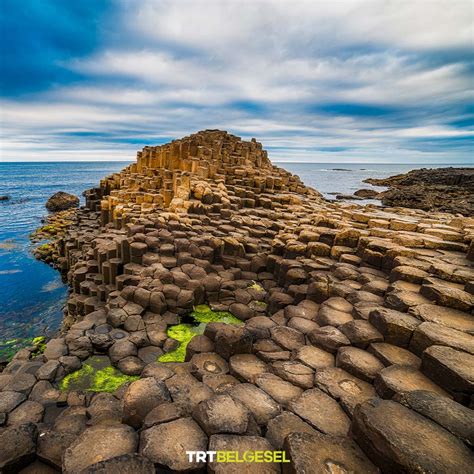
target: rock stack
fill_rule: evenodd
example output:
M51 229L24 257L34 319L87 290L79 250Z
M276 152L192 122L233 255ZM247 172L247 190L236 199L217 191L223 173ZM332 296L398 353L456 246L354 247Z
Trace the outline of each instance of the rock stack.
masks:
M67 232L55 241L52 259L66 275L71 288L62 334L48 342L43 354L34 356L27 348L19 352L0 376L0 470L16 472L27 465L67 472L117 472L152 473L157 468L175 472L198 470L217 472L374 472L469 472L473 467L474 319L474 219L456 215L324 201L318 192L305 186L298 177L272 165L258 141L246 142L222 131L207 130L159 147L145 147L131 166L103 180L98 188L86 192L86 207L79 209ZM187 345L185 363L158 362L160 356L177 348L166 330L204 303L217 311L228 311L243 322L239 326L210 321ZM102 376L107 377L107 362L131 379L111 393L64 389L63 377L83 369L100 356ZM189 458L185 451L215 451L284 450L289 463L226 464Z

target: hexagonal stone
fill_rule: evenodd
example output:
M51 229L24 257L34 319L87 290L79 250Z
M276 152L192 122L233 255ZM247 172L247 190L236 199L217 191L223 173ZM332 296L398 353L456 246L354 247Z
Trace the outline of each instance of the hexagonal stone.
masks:
M352 415L356 405L368 399L377 396L374 387L370 384L355 377L344 370L339 368L326 368L316 372L315 379L315 386L327 393L340 402L346 412Z
M385 342L402 347L408 347L411 338L414 331L421 323L418 319L402 312L386 308L378 308L378 309L371 311L369 315L369 321L374 327L378 329L383 336Z
M330 297L322 303L321 307L326 307L339 311L349 313L353 310L352 309L353 305L350 303L345 299L341 297Z
M422 356L422 361L421 370L431 379L450 392L454 394L457 400L464 403L469 403L470 396L474 393L474 356L468 353L444 346L438 346L434 345L425 350Z
M60 365L58 361L56 360L50 360L41 366L36 373L36 376L38 380L44 380L53 381L56 375L58 369Z
M269 374L263 374L258 377L254 383L263 390L281 405L285 408L289 403L289 402L299 397L303 391L300 387L294 385L273 374L267 373Z
M266 434L265 436L276 449L281 450L283 446L286 437L291 433L297 432L302 433L316 433L315 429L305 422L299 417L288 411L284 411L279 415L272 419L268 422Z
M395 395L394 400L409 408L434 421L461 439L470 446L474 446L474 412L460 404L436 393L429 391L420 390Z
M251 333L245 327L222 324L217 331L214 338L215 348L215 352L217 353L227 360L235 354L245 354L251 352L253 338Z
M343 347L339 349L336 360L336 366L341 368L359 378L368 382L372 382L375 377L385 366L375 356L364 350L354 347Z
M141 432L139 450L140 454L151 460L155 464L163 466L174 471L196 470L204 467L206 463L202 462L189 461L186 451L207 451L208 439L206 435L195 421L191 418L181 418L170 422L154 426Z
M87 472L91 474L114 474L118 473L123 474L155 474L155 468L153 463L148 459L138 454L134 453L135 454L127 454L108 459L104 461L99 462L88 467Z
M427 304L432 303L429 299L423 296L419 293L414 291L398 290L394 290L386 294L384 301L384 305L391 309L403 312L407 311L412 307L423 304Z
M18 472L23 467L27 465L34 460L36 448L37 428L33 423L27 423L22 425L9 427L0 430L0 472Z
M172 377L167 379L165 383L169 391L174 402L182 404L190 413L198 403L213 396L213 392L208 386L201 382L191 375L186 373L177 373Z
M67 472L79 472L98 462L118 456L135 452L138 442L138 437L135 431L130 426L118 424L119 425L95 425L85 430L66 450L64 454L63 465L63 469Z
M470 311L474 305L474 296L467 292L456 287L451 286L447 284L438 284L434 283L432 284L423 284L421 288L420 293L427 298L437 303L438 305L450 307L462 311Z
M133 356L128 356L118 361L117 368L123 373L127 375L140 375L142 371L145 366L145 364L142 360L137 357Z
M171 400L169 391L164 383L152 377L148 377L134 381L127 388L123 398L123 421L128 424L136 428L140 427L145 417L150 411L161 403Z
M350 345L350 341L341 331L334 327L330 326L325 326L308 333L308 338L311 343L316 346L321 348L327 352L336 353L339 348L343 346Z
M347 323L339 327L340 330L356 347L365 348L371 343L376 342L382 342L384 339L381 333L369 322L364 320L355 320Z
M141 374L141 378L153 377L159 380L164 381L173 376L174 372L164 363L156 362L152 362L154 363L147 364L144 368Z
M31 391L36 382L36 378L34 375L27 373L17 373L3 389L5 391L9 391L22 393L27 396Z
M396 393L409 392L415 390L426 390L434 392L447 397L450 397L444 390L433 382L421 372L413 367L396 365L391 366L383 369L375 378L374 385L377 392L382 398L389 399L393 397Z
M401 265L392 269L390 276L390 281L402 280L413 283L421 284L425 278L429 276L427 272L418 268L405 265Z
M43 355L46 361L59 359L62 356L67 355L68 349L64 339L62 338L57 338L55 339L51 339L46 345Z
M302 333L302 334L306 334L311 331L318 328L319 326L317 323L311 320L303 318L296 317L292 317L288 322L288 327L296 330Z
M293 432L288 435L283 446L291 461L289 465L283 464L284 468L284 472L305 473L316 473L333 472L377 474L379 471L370 461L356 444L350 438L344 437L335 437L319 433L311 433Z
M146 416L142 426L143 429L149 428L154 425L169 422L187 415L185 408L179 403L171 402L164 402L151 410Z
M317 388L306 391L297 399L290 403L289 409L318 430L326 434L341 436L347 435L350 427L350 420L336 400L335 400Z
M201 402L193 409L193 417L208 436L221 433L236 434L244 434L249 429L251 421L251 417L250 413L244 405L226 394L217 395Z
M252 451L273 451L273 446L264 438L256 436L250 436L228 435L221 434L211 436L209 442L209 451L236 451L241 460L245 452ZM209 472L217 474L272 474L280 472L279 464L273 463L241 462L218 463L214 461L208 463L208 468Z
M318 347L308 345L300 348L294 353L294 360L302 363L314 369L319 369L327 367L333 367L335 364L335 359L334 355Z
M158 357L163 353L162 349L158 347L150 345L150 346L140 348L138 351L138 358L145 364L149 364L154 362L157 361Z
M288 327L282 326L278 326L270 329L271 337L278 345L290 351L298 348L304 345L305 341L303 333L294 329Z
M301 364L295 361L280 361L272 363L272 369L274 373L285 380L302 388L307 389L313 387L313 380L314 370L303 364Z
M58 471L52 467L38 460L36 460L20 471L18 472L21 474L56 474Z
M138 351L137 350L137 346L133 343L127 339L122 339L124 340L119 340L112 345L109 350L109 356L112 362L116 363L122 359L131 356L136 356Z
M40 459L46 463L51 465L60 470L62 466L62 459L67 448L76 440L79 433L57 431L56 429L52 428L50 429L41 429L37 441L37 454Z
M451 308L449 308L442 306L430 304L425 304L414 307L409 311L419 319L426 322L430 322L442 325L454 329L472 334L474 334L474 317L468 313Z
M90 418L90 423L92 424L116 422L120 422L122 418L122 407L120 401L110 393L96 393L90 403L87 411Z
M417 327L410 342L410 350L418 355L422 354L424 350L433 345L443 345L459 349L474 354L474 337L469 334L437 324L425 322Z
M204 375L202 378L202 382L213 390L213 392L217 394L226 392L228 388L229 388L240 383L236 378L229 374L223 374L221 375Z
M421 364L421 359L417 356L408 350L391 344L385 343L374 343L369 346L368 351L373 354L386 366L395 365L393 364L411 366L418 369Z
M25 400L26 400L26 396L22 393L15 392L11 391L2 391L0 394L0 413L8 413L14 409L19 405Z
M352 321L354 318L350 312L346 312L340 311L328 306L321 305L320 309L317 316L315 320L320 326L333 326L337 327L348 322Z
M40 403L32 401L27 400L21 404L11 412L8 416L8 425L17 425L27 423L39 423L42 421L44 410L44 406Z
M267 364L252 354L238 354L232 356L229 361L230 370L231 374L241 380L251 382L253 383L256 378L263 373L268 372Z
M191 371L195 377L202 381L202 376L209 375L223 375L229 373L229 368L227 363L220 355L210 352L212 353L204 353L194 354L190 360L191 366Z
M280 406L267 393L254 385L246 383L233 386L228 390L228 394L246 406L253 416L259 425L264 425L268 423L268 421L280 413Z
M472 470L473 457L471 452L461 441L437 424L398 403L389 400L373 399L358 406L354 414L351 431L355 440L372 460L385 472L468 472Z

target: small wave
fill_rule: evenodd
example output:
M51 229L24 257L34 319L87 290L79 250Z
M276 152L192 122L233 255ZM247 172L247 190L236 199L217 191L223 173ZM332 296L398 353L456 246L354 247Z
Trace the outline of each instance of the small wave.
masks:
M6 275L11 274L20 273L23 271L19 269L12 269L10 270L2 270L0 271L0 275Z
M41 292L51 292L62 287L63 287L62 281L54 280L50 282L49 282L46 284L41 288Z

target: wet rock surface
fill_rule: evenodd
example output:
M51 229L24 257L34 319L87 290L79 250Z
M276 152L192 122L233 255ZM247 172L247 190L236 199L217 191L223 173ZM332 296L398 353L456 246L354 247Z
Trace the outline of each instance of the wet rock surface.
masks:
M100 186L86 192L86 205L69 216L69 223L51 243L47 258L65 275L71 288L62 333L47 342L43 354L28 348L18 353L0 375L0 467L6 472L52 468L69 472L358 472L465 472L471 470L474 331L473 300L474 219L446 213L324 201L318 192L305 186L298 177L272 165L261 145L212 129L157 147L145 147L131 166L101 181ZM283 450L289 463L225 463L187 458L186 451L211 450Z

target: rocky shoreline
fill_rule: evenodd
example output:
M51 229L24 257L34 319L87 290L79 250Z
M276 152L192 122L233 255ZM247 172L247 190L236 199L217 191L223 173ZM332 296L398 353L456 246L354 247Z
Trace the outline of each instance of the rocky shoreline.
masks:
M63 272L71 288L62 333L39 351L20 350L0 375L0 468L1 472L136 473L169 472L325 472L331 468L354 472L469 472L473 466L474 320L474 219L448 213L325 201L317 191L305 186L298 177L272 165L260 143L209 129L159 147L144 147L133 164L101 181L100 186L86 192L86 207L68 211L60 231L43 230L52 240L43 258ZM190 460L185 451L213 451L284 450L289 463L225 464ZM185 362L160 362L178 350Z
M453 168L420 169L413 170L405 174L398 175L383 179L368 178L364 181L375 186L388 186L389 190L381 192L378 197L385 206L396 206L420 209L428 211L446 212L474 217L474 168Z

